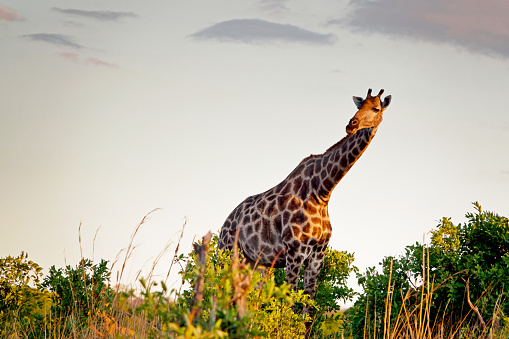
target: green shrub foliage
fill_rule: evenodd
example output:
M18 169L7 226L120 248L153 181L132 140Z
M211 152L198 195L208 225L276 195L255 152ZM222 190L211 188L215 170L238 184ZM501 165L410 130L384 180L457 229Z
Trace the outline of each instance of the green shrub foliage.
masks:
M44 333L45 317L49 312L51 305L51 300L50 293L36 289L42 275L42 268L34 262L28 259L28 253L23 252L17 257L8 256L4 258L0 258L0 337L5 337L11 332L19 333L24 337L30 338L39 337L41 333Z
M475 213L466 213L467 223L455 225L449 218L443 218L431 232L431 242L428 246L418 243L406 247L404 254L398 257L385 257L381 263L382 269L380 273L374 267L368 268L364 274L358 274L358 281L363 290L355 304L348 312L348 317L351 334L356 338L382 337L384 330L384 322L388 323L385 317L390 313L390 323L394 325L414 308L419 307L422 300L428 296L429 317L430 323L448 324L450 328L460 323L465 327L474 328L480 325L479 317L468 303L468 296L487 325L500 326L509 312L509 219L491 212L483 211L477 201L474 205ZM389 308L385 307L389 290L391 291Z
M59 322L64 327L63 332L66 333L71 330L73 326L79 326L87 323L90 317L103 310L111 309L114 292L109 286L110 271L107 266L107 260L101 260L100 264L95 264L89 259L82 259L78 265L74 268L69 265L65 268L56 269L54 265L51 267L48 274L40 286L44 289L51 291L53 298L53 304L52 309L54 317L60 318ZM67 318L72 318L72 321L66 321Z

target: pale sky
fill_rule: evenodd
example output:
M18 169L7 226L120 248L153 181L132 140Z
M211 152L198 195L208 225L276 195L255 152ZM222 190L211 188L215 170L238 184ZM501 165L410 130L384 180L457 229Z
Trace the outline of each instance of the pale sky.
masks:
M145 214L158 207L138 233L125 282L131 282L138 269L147 270L166 242L174 238L188 218L181 251L189 252L193 237L201 238L209 230L217 232L232 209L248 196L265 191L282 181L305 156L321 153L344 136L346 123L357 112L351 96L365 96L369 87L392 95L392 102L368 150L335 189L329 207L333 231L330 245L335 249L355 252L356 264L361 270L377 264L384 256L402 254L405 246L422 240L444 215L455 223L464 222L473 201L504 216L509 216L509 107L506 102L509 89L509 4L506 0L460 1L379 0L375 1L296 0L110 1L34 1L0 1L0 257L28 252L29 258L44 267L76 265L80 257L78 226L82 224L83 257L112 260L128 245L131 233ZM156 271L166 276L172 253L162 258Z

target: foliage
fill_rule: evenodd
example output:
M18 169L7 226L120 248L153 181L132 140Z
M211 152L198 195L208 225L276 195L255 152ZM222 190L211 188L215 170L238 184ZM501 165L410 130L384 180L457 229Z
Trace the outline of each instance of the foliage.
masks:
M236 271L232 269L233 265L230 251L216 251L217 235L211 242L206 262L206 269L204 275L203 299L200 303L193 305L193 301L196 292L193 288L186 290L172 301L168 297L166 287L162 284L163 292L144 291L145 303L138 309L147 313L148 318L152 320L151 335L157 337L163 334L180 337L215 338L225 336L232 338L268 337L273 338L290 338L305 332L305 323L310 320L309 316L294 312L294 306L296 302L314 305L308 296L300 292L292 292L287 284L277 286L273 275L264 278L259 272L252 271L249 266L240 264ZM196 253L192 252L188 257L180 256L178 260L182 267L181 275L186 285L194 286L196 280L200 275L200 266L196 260ZM239 313L239 307L235 304L239 297L235 292L235 286L239 281L238 276L244 281L249 281L248 285L244 287L244 297L247 303L247 313L243 315ZM193 310L200 309L199 315Z
M82 259L75 269L68 265L65 269L59 268L51 267L48 274L41 285L41 289L46 289L53 292L53 297L54 303L52 309L54 316L62 318L61 324L65 327L64 332L70 330L69 326L73 326L76 324L64 320L70 316L79 325L87 322L96 313L111 308L114 294L112 289L109 286L110 271L107 267L107 261L103 260L98 264L94 264L90 259Z
M37 337L44 325L45 316L48 312L51 305L50 293L38 290L32 287L38 284L42 275L42 269L39 265L28 259L28 254L22 251L19 257L8 256L4 258L0 258L0 336L4 337L11 331L22 332L24 337Z
M205 338L291 338L304 335L307 324L312 323L311 338L394 338L401 337L430 338L441 337L478 338L482 337L505 338L509 336L509 288L506 282L509 272L509 219L481 209L480 204L474 203L475 213L466 213L467 223L455 225L449 218L443 218L431 232L431 243L427 245L416 243L406 247L402 256L383 258L380 271L371 266L361 275L353 264L353 254L327 249L318 281L315 301L302 292L302 275L299 284L300 290L295 292L285 283L285 270L277 269L264 276L251 268L229 251L216 251L216 235L199 257L194 251L187 255L174 255L174 262L181 265L182 289L169 291L164 283L157 284L141 279L142 291L115 292L109 286L110 271L104 259L98 264L83 258L77 266L58 269L52 266L47 276L42 279L42 269L23 252L19 256L0 259L0 337L59 337L88 338L92 337ZM339 302L351 300L355 294L345 283L351 272L356 272L362 292L352 308L342 314ZM314 309L312 318L303 311L304 307Z
M509 219L490 212L483 211L478 203L474 203L476 213L466 213L467 223L454 225L449 218L443 218L432 232L431 245L417 244L406 246L404 254L398 257L387 257L380 263L383 271L379 272L373 267L368 268L364 274L358 274L358 282L363 287L363 292L349 313L350 331L354 337L364 337L365 333L378 337L390 330L387 324L393 324L392 331L399 322L409 322L411 317L425 313L430 323L440 323L448 327L451 333L484 327L483 322L493 321L487 325L499 326L509 311L509 287L506 280L509 275Z
M358 272L358 268L353 265L354 255L343 251L339 251L328 247L326 251L317 282L314 302L317 307L314 314L312 335L323 335L331 331L330 327L333 326L340 332L342 331L343 321L342 313L340 313L341 305L341 301L350 301L354 298L355 294L354 290L347 286L347 280L351 273ZM276 281L281 286L285 281L286 277L284 268L274 270ZM300 277L298 286L299 290L304 288L304 266L300 273ZM324 332L322 323L327 322L330 326ZM333 312L336 316L330 316Z
M304 294L302 290L295 292L290 290L289 285L284 284L280 287L276 286L274 279L272 278L266 282L263 291L266 296L262 296L261 300L266 300L254 315L254 321L262 331L266 334L268 338L292 338L304 336L306 329L305 324L309 316L299 314L294 312L293 307L295 303L303 303L312 304L308 296ZM280 289L276 293L276 297L271 297L271 293L276 289Z

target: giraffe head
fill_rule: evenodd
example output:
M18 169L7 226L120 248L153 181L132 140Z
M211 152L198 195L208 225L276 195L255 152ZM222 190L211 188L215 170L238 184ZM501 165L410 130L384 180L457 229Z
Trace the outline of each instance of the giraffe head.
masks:
M346 131L348 135L354 134L357 130L372 127L376 128L382 120L384 110L388 107L391 101L391 96L388 94L382 102L381 96L384 91L382 88L377 96L371 96L372 89L369 89L366 98L358 97L353 96L353 100L359 110L357 112L346 127Z

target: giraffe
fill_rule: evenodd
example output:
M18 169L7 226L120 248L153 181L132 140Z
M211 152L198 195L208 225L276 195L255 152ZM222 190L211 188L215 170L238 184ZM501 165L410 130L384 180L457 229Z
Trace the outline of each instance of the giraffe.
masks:
M302 160L296 168L279 184L263 193L248 197L231 212L220 231L218 249L233 249L236 232L239 228L238 245L249 263L269 267L273 264L277 268L286 267L287 284L296 290L301 268L304 263L304 290L313 300L315 293L316 282L332 230L328 213L328 203L333 189L365 151L376 133L384 112L391 102L391 96L386 96L382 102L383 88L377 96L371 96L372 89L369 89L365 99L353 96L353 100L358 110L346 127L346 136L320 155L312 155Z

